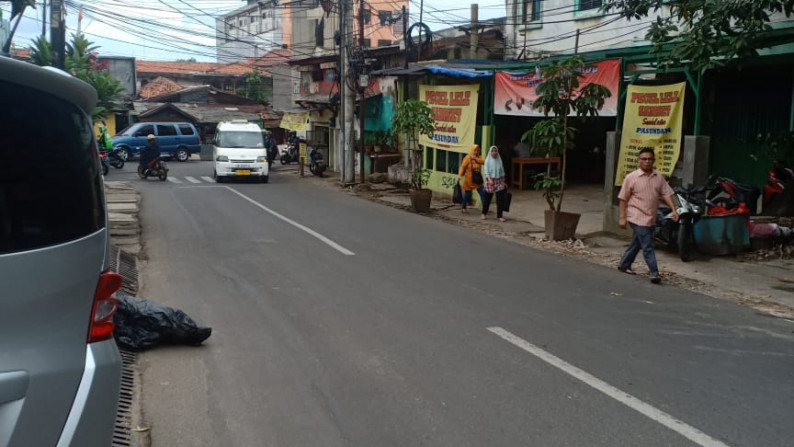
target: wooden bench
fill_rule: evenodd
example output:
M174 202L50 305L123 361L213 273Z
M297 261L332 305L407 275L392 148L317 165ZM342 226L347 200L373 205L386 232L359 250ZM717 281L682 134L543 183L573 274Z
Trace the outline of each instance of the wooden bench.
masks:
M556 166L557 171L560 171L561 161L561 157L516 157L512 159L511 174L511 187L515 187L521 190L523 189L524 171L524 166L529 165L549 165Z

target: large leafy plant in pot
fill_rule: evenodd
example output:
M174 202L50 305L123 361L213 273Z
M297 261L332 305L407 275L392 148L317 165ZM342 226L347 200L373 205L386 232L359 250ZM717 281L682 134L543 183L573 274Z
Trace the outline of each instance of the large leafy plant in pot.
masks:
M542 190L549 207L545 214L546 237L553 240L573 239L580 215L575 213L565 213L561 210L566 184L567 158L568 150L574 148L574 140L578 129L570 124L586 117L596 117L611 93L605 86L593 82L581 87L581 81L586 65L582 57L576 56L553 64L541 69L543 80L535 90L538 96L531 106L542 111L547 119L538 122L522 136L522 140L530 145L534 151L560 157L562 162L560 177L551 176L549 171L534 184L535 189Z
M420 135L432 136L435 126L432 109L426 102L415 99L409 99L398 104L396 112L392 120L392 126L395 134L403 134L410 148L411 168L410 186L411 202L416 212L429 212L432 195L432 190L424 188L429 180L430 171L422 167L422 152L419 148L418 141Z

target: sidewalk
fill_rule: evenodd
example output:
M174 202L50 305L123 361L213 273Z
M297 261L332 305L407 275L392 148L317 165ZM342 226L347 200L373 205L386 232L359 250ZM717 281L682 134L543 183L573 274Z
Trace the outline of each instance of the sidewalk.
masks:
M512 190L513 195L510 213L506 213L507 222L501 223L495 217L495 207L485 221L481 220L477 207L468 214L461 214L459 206L452 203L449 197L434 193L432 204L432 216L455 224L479 228L487 233L537 248L565 255L578 257L615 269L615 275L620 274L616 269L620 258L628 243L628 238L602 232L603 208L603 185L574 185L566 189L563 204L563 211L582 213L577 230L578 241L551 242L545 240L544 225L544 212L548 206L540 192L532 190L518 191ZM794 319L794 260L778 259L774 253L745 253L739 256L715 256L698 254L693 261L685 263L674 253L658 247L656 254L665 284L672 284L718 298L731 300L751 307L762 313ZM360 185L355 189L358 195L392 206L408 210L411 206L408 194L384 183ZM643 258L639 255L633 267L641 274L648 274Z

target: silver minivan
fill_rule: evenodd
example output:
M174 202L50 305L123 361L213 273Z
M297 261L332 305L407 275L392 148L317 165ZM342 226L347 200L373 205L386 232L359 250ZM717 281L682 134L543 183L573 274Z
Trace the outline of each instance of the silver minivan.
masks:
M109 238L101 172L90 115L97 101L95 89L61 71L0 57L0 447L50 447L54 446L107 447L111 444L120 385L121 359L113 337L114 294L122 282L120 276L108 270Z

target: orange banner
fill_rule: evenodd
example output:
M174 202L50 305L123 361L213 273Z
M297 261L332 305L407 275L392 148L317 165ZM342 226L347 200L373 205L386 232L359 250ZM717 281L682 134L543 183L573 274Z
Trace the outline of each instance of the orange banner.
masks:
M532 109L531 104L537 99L536 88L543 80L538 69L533 71L509 72L500 71L495 73L495 88L494 113L498 115L527 116L543 116L542 111ZM607 87L613 95L606 99L604 106L599 112L599 116L617 116L620 72L620 62L616 59L612 59L589 64L586 68L580 81L580 88L592 83L596 83Z

